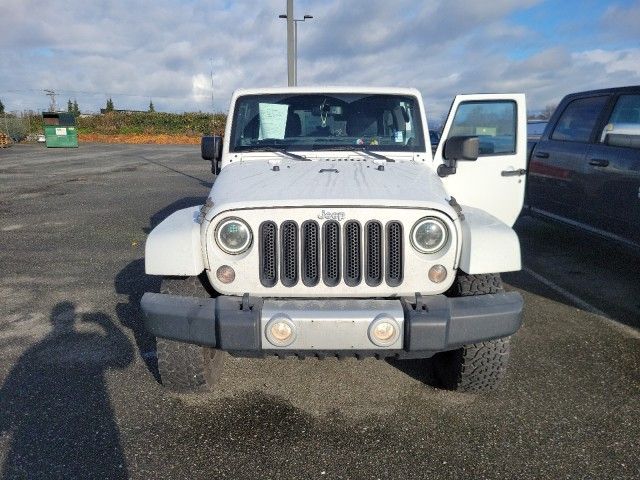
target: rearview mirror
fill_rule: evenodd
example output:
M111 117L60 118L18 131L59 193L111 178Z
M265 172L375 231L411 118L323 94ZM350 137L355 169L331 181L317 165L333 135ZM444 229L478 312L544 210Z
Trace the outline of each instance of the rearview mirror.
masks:
M220 165L222 154L223 137L219 136L203 136L201 140L201 155L203 159L208 160L212 162L212 173L217 175L220 170Z
M479 138L475 136L455 136L447 139L445 143L443 155L444 159L454 161L458 160L475 161L479 157L480 145Z
M477 160L480 150L480 144L478 136L455 136L447 139L444 144L443 151L443 157L446 162L438 166L437 172L440 177L445 177L456 173L456 162L460 160L473 161Z
M222 136L203 136L201 140L201 155L203 159L211 161L218 160L222 157Z

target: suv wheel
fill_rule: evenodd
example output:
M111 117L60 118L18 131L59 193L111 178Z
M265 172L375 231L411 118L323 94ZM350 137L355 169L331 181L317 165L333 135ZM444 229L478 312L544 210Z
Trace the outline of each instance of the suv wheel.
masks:
M224 360L224 352L213 348L200 346L161 338L157 338L157 351L158 367L162 385L169 390L176 393L196 393L210 390L218 381L222 372ZM184 296L210 297L211 288L206 277L167 277L162 280L161 293Z
M431 360L436 384L447 389L465 392L480 392L494 389L505 376L510 352L510 337L503 338L465 345L458 349L436 354ZM468 275L461 272L448 293L451 296L468 296L498 293L504 291L499 274Z

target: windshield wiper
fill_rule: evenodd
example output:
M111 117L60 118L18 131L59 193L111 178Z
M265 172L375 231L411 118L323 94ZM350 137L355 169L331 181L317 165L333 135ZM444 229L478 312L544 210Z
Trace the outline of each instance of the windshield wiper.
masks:
M281 153L286 155L296 160L303 161L311 161L307 158L289 151L283 147L280 148L276 147L264 146L260 147L250 148L242 150L242 152L268 152Z
M319 149L323 150L334 151L338 151L342 150L364 152L372 157L385 160L388 162L395 162L395 160L391 158L373 151L369 149L366 145L361 146L347 145L339 146L325 147L321 145L318 145Z

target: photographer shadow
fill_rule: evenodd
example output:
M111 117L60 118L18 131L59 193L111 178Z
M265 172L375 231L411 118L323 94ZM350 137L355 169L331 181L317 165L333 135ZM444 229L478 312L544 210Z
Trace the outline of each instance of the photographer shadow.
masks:
M133 349L127 337L108 316L101 312L78 314L73 302L66 301L56 304L49 317L53 327L44 339L23 353L5 380L0 390L0 435L8 434L11 438L3 466L3 478L127 478L127 466L119 436L119 431L105 381L106 371L125 369L133 360ZM93 328L77 328L80 324L92 324Z

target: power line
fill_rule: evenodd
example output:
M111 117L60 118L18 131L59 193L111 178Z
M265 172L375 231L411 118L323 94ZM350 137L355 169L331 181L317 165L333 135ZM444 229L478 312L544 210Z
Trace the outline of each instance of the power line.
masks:
M50 104L49 111L51 112L55 112L57 111L57 107L55 98L57 94L54 90L46 89L42 91L44 91L46 95L50 97Z
M55 95L65 95L69 94L74 95L80 95L103 96L107 97L112 96L128 97L149 98L150 94L118 93L120 92L111 93L91 91L65 90L61 89L55 91ZM0 93L4 94L9 93L17 94L38 93L44 91L40 89L23 89L21 90L5 90ZM186 96L155 95L154 93L153 98L178 99L183 98Z
M178 107L167 106L172 111L178 111L182 110L187 111L199 111L203 108L202 101L196 101L191 97L191 92L187 92L182 95L154 95L116 92L118 93L111 93L95 91L59 89L55 89L56 96L60 96L74 98L85 96L84 101L98 104L111 97L118 98L123 97L122 101L126 98L130 98L132 102L138 102L142 99L146 100L150 98L163 100L171 104L178 104ZM43 94L43 89L30 88L12 89L0 90L0 97L4 97L8 95L13 95L19 98L27 99L20 102L23 108L41 110L50 109L50 105L48 106L42 105L37 96ZM212 105L213 111L215 114L215 105ZM84 111L89 112L86 106Z

